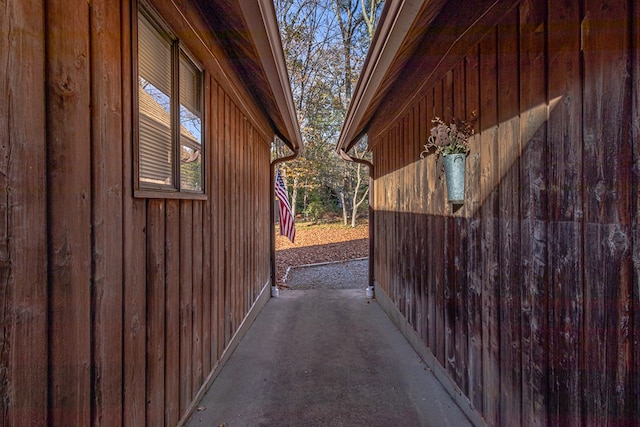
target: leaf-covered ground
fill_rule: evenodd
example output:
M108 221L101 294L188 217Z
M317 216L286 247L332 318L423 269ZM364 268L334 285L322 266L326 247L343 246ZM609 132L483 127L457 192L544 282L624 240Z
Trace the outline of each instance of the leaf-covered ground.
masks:
M276 229L276 277L278 284L282 284L282 279L288 267L325 262L350 260L367 257L369 248L368 237L368 223L362 222L355 228L334 223L314 225L307 223L296 223L296 238L293 244L285 237L278 234L280 230Z

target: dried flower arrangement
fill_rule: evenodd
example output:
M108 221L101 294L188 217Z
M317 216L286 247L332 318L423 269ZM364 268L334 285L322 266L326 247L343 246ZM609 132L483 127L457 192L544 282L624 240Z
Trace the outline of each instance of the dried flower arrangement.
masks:
M431 130L431 135L429 136L427 144L424 145L424 151L421 152L420 158L423 158L430 151L435 148L436 156L442 155L459 154L468 154L469 150L469 138L474 135L475 131L473 126L477 118L477 114L475 110L472 113L472 118L469 122L453 118L451 124L446 124L441 118L435 117L432 121L435 125Z

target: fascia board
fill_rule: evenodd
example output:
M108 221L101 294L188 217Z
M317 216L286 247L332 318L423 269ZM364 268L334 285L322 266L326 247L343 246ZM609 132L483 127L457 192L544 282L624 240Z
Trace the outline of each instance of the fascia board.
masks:
M285 59L274 7L272 0L239 0L240 6L270 86L281 115L286 127L279 136L284 137L292 150L296 153L300 148L302 139L296 113Z
M365 113L370 106L371 101L376 94L384 77L391 66L401 45L423 6L424 0L411 0L397 1L389 0L385 5L369 51L366 58L346 115L336 149L339 152L343 150L348 151L362 134L365 125L362 121Z

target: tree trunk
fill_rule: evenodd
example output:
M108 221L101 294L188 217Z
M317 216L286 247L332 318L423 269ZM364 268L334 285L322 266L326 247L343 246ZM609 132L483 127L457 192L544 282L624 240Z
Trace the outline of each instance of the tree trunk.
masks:
M363 18L367 28L367 33L369 37L369 41L373 40L373 36L375 31L376 19L376 13L379 7L383 0L369 0L368 5L366 0L361 0L361 7Z
M345 161L343 164L343 182L341 194L341 198L343 209L343 222L345 226L348 226L349 214L350 182L350 176L348 164Z
M345 193L343 190L340 194L341 201L342 205L343 215L343 223L346 227L348 223L348 211L346 201Z
M307 219L308 220L307 216L308 198L308 192L305 188L303 199L303 214L306 222Z
M292 189L291 204L291 209L293 218L295 218L296 214L296 204L298 191L298 187L299 181L298 177L295 177L293 181Z
M357 179L352 198L353 202L352 208L351 225L354 229L356 225L357 211L360 203L356 203L357 198L359 190L361 183L361 164L357 164L356 173Z

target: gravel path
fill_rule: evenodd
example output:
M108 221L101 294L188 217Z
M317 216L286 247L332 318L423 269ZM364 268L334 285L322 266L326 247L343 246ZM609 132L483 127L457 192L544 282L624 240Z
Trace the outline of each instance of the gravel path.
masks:
M298 266L290 268L286 274L283 288L302 290L313 289L366 289L368 282L368 258L356 260L317 264Z
M367 258L369 254L368 223L359 224L356 228L346 227L338 223L314 225L303 223L296 224L296 233L295 244L291 242L284 236L276 234L276 282L278 286L283 285L283 278L289 268L332 262L357 260Z

